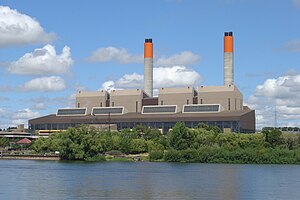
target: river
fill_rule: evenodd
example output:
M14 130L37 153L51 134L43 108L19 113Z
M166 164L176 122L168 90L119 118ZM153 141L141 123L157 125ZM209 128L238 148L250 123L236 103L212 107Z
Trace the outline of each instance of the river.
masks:
M109 162L91 163L79 162L45 161L21 160L0 160L0 200L6 200L39 199L43 200L54 199L68 199L72 200L81 199L172 199L222 199L226 200L245 199L253 200L284 199L293 200L300 199L300 166L296 165L248 165L226 164L204 164L194 163L190 164L178 163L127 162Z

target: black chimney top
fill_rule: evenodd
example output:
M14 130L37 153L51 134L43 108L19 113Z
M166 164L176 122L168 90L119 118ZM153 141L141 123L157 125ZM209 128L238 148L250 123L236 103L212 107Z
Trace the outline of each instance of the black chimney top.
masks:
M150 38L146 39L145 38L145 43L152 43L152 39Z
M227 36L233 36L233 32L225 32L224 35Z

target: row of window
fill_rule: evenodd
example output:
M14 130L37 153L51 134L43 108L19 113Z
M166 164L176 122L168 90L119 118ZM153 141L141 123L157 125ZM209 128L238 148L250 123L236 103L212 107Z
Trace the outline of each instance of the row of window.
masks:
M184 105L183 108L183 113L197 113L216 112L220 112L220 105L218 104L213 105L197 104L191 104L189 105ZM160 105L158 106L143 106L142 110L142 114L164 114L177 113L177 105ZM124 107L96 107L92 109L92 115L99 115L118 114L124 114ZM82 116L86 115L88 109L84 108L74 108L72 109L58 109L57 114L57 116ZM136 104L136 108L137 110L137 106Z
M137 125L141 125L153 128L162 129L164 133L165 132L172 128L177 123L175 122L117 122L116 124L119 130L127 128L133 128ZM242 130L241 129L239 121L187 121L186 120L185 125L190 128L196 127L199 123L204 123L212 126L216 126L220 128L222 131L224 128L228 128L232 130L231 131L235 132L239 132ZM69 128L70 127L75 127L80 125L82 124L76 123L55 123L51 124L31 124L29 127L32 132L36 130L65 130ZM92 122L89 124L93 124ZM107 124L109 123L105 123L103 124Z

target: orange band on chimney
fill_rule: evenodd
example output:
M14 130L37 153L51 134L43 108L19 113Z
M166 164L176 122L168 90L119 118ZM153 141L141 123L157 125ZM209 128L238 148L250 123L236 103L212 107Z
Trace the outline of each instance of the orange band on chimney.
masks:
M151 42L148 42L144 43L144 58L153 58L153 43L152 42L150 43Z
M224 52L233 52L233 37L231 36L224 36Z

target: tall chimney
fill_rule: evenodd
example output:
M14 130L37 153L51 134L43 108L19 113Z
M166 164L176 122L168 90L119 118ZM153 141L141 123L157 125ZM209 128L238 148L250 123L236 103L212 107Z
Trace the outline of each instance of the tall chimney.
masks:
M225 32L224 37L224 85L230 85L234 84L234 79L233 60L233 33L231 32Z
M149 97L152 97L153 95L153 46L152 39L145 39L144 48L144 90Z

